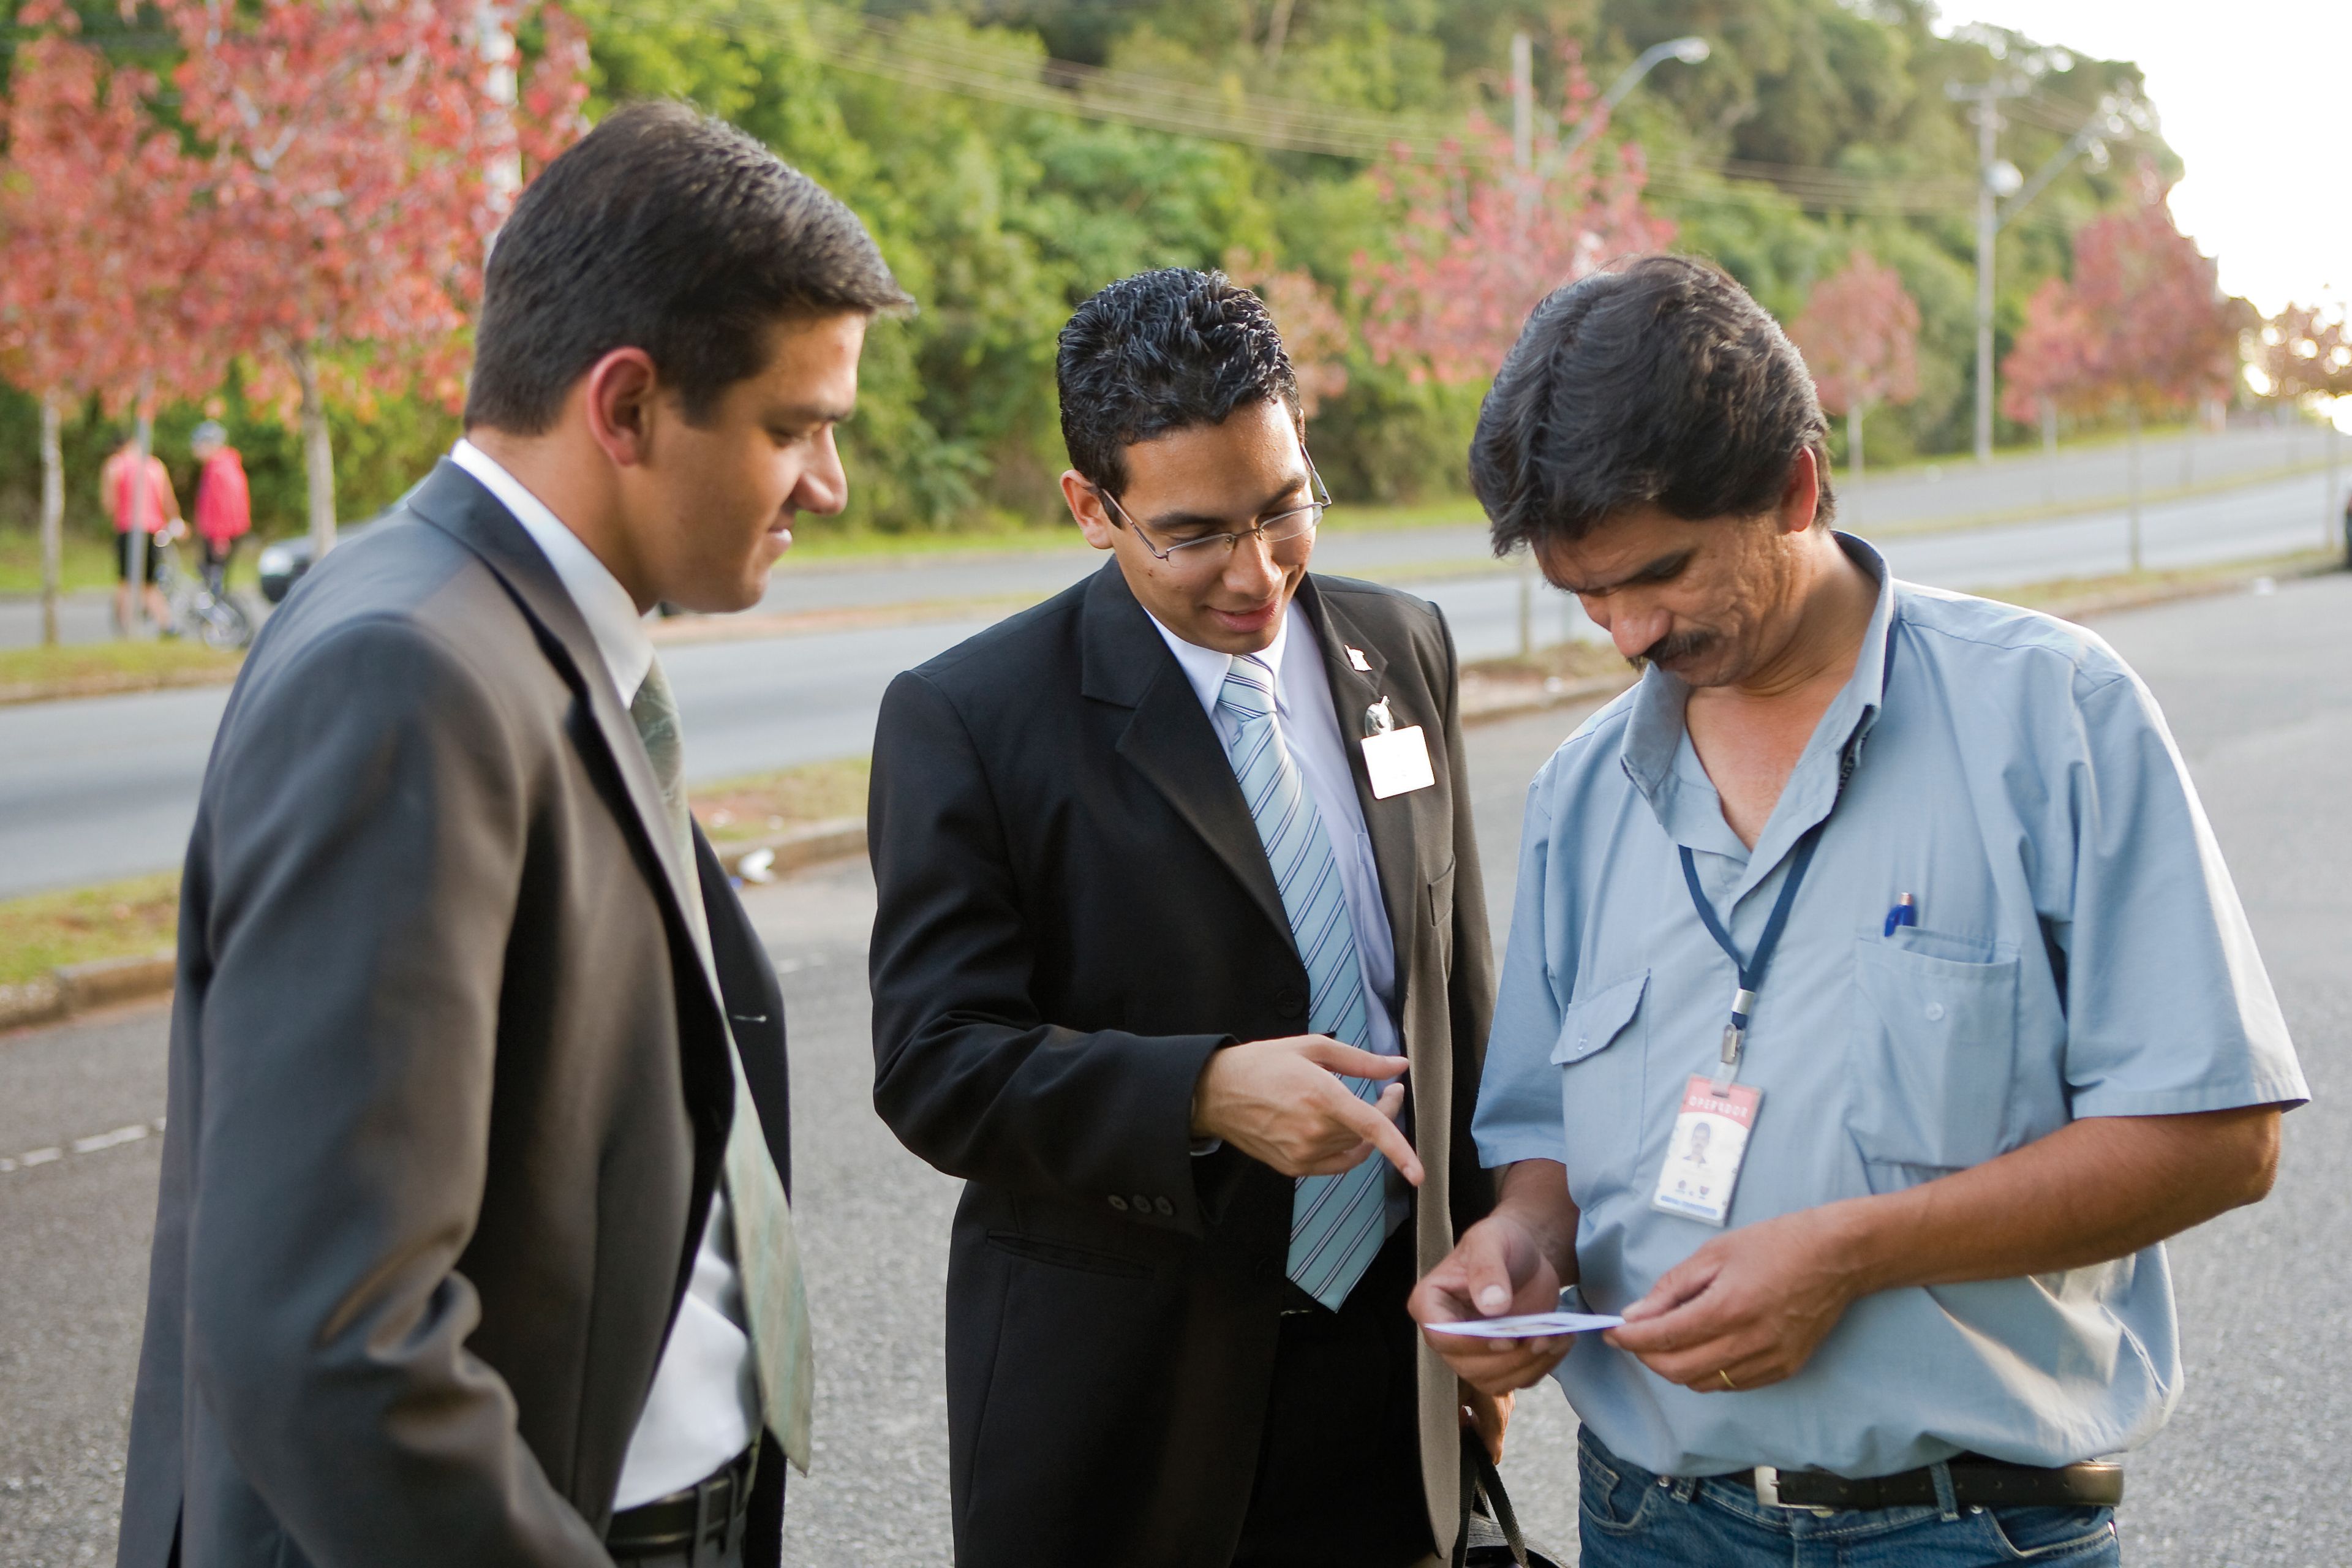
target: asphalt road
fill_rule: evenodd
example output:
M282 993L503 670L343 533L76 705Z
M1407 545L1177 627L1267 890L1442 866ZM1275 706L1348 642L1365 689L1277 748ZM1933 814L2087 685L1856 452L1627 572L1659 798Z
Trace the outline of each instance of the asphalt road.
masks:
M866 752L877 702L890 678L981 629L1018 603L1049 595L1101 565L1095 552L1074 551L904 568L784 571L777 575L771 610L990 600L988 606L850 629L668 645L663 656L684 713L692 773L698 783ZM179 863L225 690L207 689L0 708L0 897L164 869ZM1533 592L1532 625L1538 644L1596 634L1573 600L1490 558L1479 528L1333 531L1318 549L1319 569L1398 581L1444 605L1467 658L1505 656L1517 649L1520 594ZM2122 571L2127 561L2124 514L2101 512L2048 521L1937 531L1888 531L1880 540L1899 575L1940 585L1968 589ZM2312 474L2149 506L2144 517L2144 562L2154 568L2270 556L2320 545L2323 476Z
M2284 1170L2273 1198L2193 1232L2173 1247L2189 1380L2170 1428L2133 1460L2125 1523L2127 1560L2161 1568L2341 1568L2352 1513L2341 1495L2341 1457L2352 1431L2352 1251L2336 1244L2352 1172L2352 1075L2341 1046L2352 1019L2352 976L2340 959L2352 922L2352 820L2342 805L2352 773L2352 575L2118 615L2100 624L2163 700L2245 900L2317 1100L2289 1119ZM819 1343L818 1467L793 1489L787 1562L849 1567L947 1563L940 1295L954 1185L900 1151L872 1112L863 945L874 902L864 862L854 860L753 893L753 910L781 971L793 1021L797 1193ZM163 1110L163 1016L151 1007L68 1028L0 1037L0 1156L121 1139L0 1175L0 1563L41 1568L109 1559L160 1140L127 1135ZM1472 731L1473 785L1497 931L1508 900L1524 781L1578 717L1565 710ZM1548 1384L1524 1397L1505 1472L1529 1528L1561 1547L1573 1541L1572 1417Z
M2063 449L2055 456L2008 453L1985 465L1958 460L1873 475L1857 486L1842 472L1836 477L1846 519L1854 525L1911 527L2050 508L2113 504L2128 493L2127 447L2113 442ZM775 613L1003 596L1043 597L1083 574L1097 559L1069 531L1066 549L790 565L776 575L761 608ZM2143 447L2143 481L2147 494L2266 473L2323 458L2325 434L2312 426L2241 426L2223 432L2150 438ZM1482 528L1404 529L1354 535L1342 544L1343 529L1336 526L1326 536L1325 552L1349 562L1330 570L1387 570L1483 558L1486 553ZM60 634L67 642L99 641L112 636L110 595L102 592L70 595L63 605ZM0 597L0 647L29 645L38 639L37 602ZM1465 500L1463 515L1475 520L1476 508Z

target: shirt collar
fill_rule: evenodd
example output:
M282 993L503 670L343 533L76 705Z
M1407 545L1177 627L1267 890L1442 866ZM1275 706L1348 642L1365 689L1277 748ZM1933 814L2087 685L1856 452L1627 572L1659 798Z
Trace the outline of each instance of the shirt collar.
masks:
M1751 856L1741 890L1769 873L1803 832L1828 815L1843 787L1849 765L1883 705L1895 612L1895 584L1881 555L1864 540L1841 532L1833 535L1843 551L1877 581L1877 595L1852 676L1829 706L1796 766ZM1671 799L1675 792L1675 761L1685 740L1685 712L1689 689L1682 679L1653 665L1636 689L1622 749L1622 769L1672 834Z
M654 647L630 595L581 539L515 477L469 440L462 438L453 447L450 459L484 485L525 530L548 561L585 622L625 709L631 705L655 658Z
M1188 642L1153 616L1150 618L1179 663L1206 711L1213 716L1226 678L1231 669L1234 656ZM1305 614L1294 594L1278 625L1274 640L1266 648L1248 657L1264 667L1279 705L1281 698L1280 672L1294 618Z

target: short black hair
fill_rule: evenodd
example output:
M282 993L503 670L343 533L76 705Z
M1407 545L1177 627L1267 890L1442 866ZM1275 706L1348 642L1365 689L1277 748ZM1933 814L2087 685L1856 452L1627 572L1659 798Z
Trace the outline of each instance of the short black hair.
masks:
M644 101L619 108L550 163L522 193L488 257L464 423L529 435L548 429L571 385L608 352L629 345L644 350L681 399L688 419L702 420L727 387L761 371L772 349L772 328L783 318L887 310L911 304L856 215L815 183L738 130L677 102Z
M1629 508L1651 504L1686 521L1761 514L1779 503L1800 450L1812 449L1820 476L1819 521L1833 516L1823 417L1811 377L1784 331L1738 282L1709 264L1685 257L1660 254L1556 289L1535 308L1483 403L1470 452L1471 486L1488 516L1496 554L1549 539L1574 541Z
M1260 298L1217 272L1178 268L1142 272L1110 283L1081 306L1060 333L1056 366L1061 425L1070 463L1088 481L1115 495L1126 486L1124 447L1179 429L1222 423L1240 405L1280 400L1296 424L1303 424L1296 375L1271 315Z

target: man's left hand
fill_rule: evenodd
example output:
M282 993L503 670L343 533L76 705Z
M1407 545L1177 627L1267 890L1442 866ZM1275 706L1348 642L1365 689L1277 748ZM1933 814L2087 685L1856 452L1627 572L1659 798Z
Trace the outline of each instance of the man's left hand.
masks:
M1502 1459L1507 1431L1514 1409L1516 1394L1508 1392L1498 1394L1487 1394L1465 1381L1458 1384L1463 1427L1475 1430L1490 1458L1498 1466Z
M1624 1310L1626 1324L1605 1334L1610 1344L1633 1353L1659 1376L1699 1393L1746 1392L1790 1378L1803 1366L1859 1292L1846 1258L1851 1247L1833 1209L1817 1209L1784 1215L1715 1237L1662 1277L1648 1294Z

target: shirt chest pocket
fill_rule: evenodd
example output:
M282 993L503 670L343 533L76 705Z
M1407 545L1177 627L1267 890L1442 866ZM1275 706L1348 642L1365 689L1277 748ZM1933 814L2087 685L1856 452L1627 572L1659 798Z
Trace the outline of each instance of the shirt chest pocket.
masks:
M1590 1193L1592 1181L1613 1179L1638 1149L1644 1066L1640 1010L1650 973L1645 970L1592 991L1567 1005L1549 1060L1562 1070L1561 1088L1571 1192Z
M2016 1061L2019 963L2015 956L1972 963L1916 952L1867 937L1857 940L1853 1035L1856 1057L1851 1067L1852 1134L1877 1191L1979 1164L2000 1153ZM1925 1172L1885 1167L1930 1167Z

